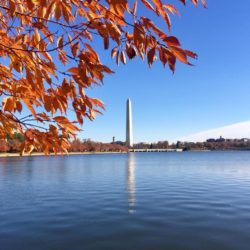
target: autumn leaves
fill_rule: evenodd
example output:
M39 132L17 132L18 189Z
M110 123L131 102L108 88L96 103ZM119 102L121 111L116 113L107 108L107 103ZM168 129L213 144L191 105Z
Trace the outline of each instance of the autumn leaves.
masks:
M115 24L113 30L117 30L120 32L116 32L116 36L110 31L108 26L102 26L102 29L107 28L106 34L113 34L112 39L118 44L111 50L111 56L115 58L117 65L121 61L124 65L126 62L126 57L133 59L137 54L144 60L145 56L150 67L158 57L164 66L168 64L170 70L175 71L176 59L185 64L190 64L187 58L197 58L196 54L190 51L182 49L180 43L176 37L170 36L163 30L156 26L152 20L144 16L138 16L137 12L138 4L135 0L132 10L127 10L128 6L126 1L114 1L109 3L114 5L110 10L116 17L119 16L122 21L119 25L126 26L131 30L124 33L120 26ZM163 3L163 1L157 0L148 1L146 0L141 0L140 3L141 8L146 7L146 8L162 18L165 22L169 31L171 27L170 14L175 14L179 15L177 8L171 4ZM125 20L124 13L126 9L133 17L134 23L129 23ZM104 44L104 48L108 49L108 39L105 35L103 38ZM118 9L117 2L121 2L124 8ZM197 6L198 1L191 1ZM205 7L205 0L201 2ZM185 4L187 1L180 1ZM103 30L100 34L105 33ZM132 26L132 33L131 31Z
M114 73L110 68L102 64L94 45L97 38L103 42L103 48L110 51L117 64L121 63L126 64L127 58L132 59L138 56L142 59L146 59L150 67L158 58L164 66L168 65L171 71L175 70L176 60L189 65L189 58L196 58L196 54L187 50L182 49L178 39L167 32L171 28L170 14L179 14L177 8L166 1L158 0L108 0L104 1L90 0L86 1L78 0L9 0L0 2L0 59L0 93L1 98L0 115L0 137L5 138L19 132L25 135L25 140L22 146L22 151L36 148L47 153L65 151L69 145L68 141L75 136L79 129L78 124L82 125L86 118L92 120L105 108L100 100L87 96L85 90L93 85L102 83L105 75ZM152 18L152 13L161 18L167 26L162 29L157 26ZM28 115L22 117L23 109L30 111ZM75 118L69 120L68 113L73 113ZM190 0L194 5L198 5L198 0ZM177 0L181 2L185 4L186 0ZM200 1L205 7L205 0ZM150 12L150 16L145 16Z

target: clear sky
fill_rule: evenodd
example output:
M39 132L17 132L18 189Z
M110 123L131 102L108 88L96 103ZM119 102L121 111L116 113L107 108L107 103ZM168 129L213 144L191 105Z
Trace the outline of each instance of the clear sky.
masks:
M198 53L199 59L193 62L195 67L186 66L178 63L174 76L167 68L164 69L160 63L155 63L150 70L145 62L142 62L138 59L128 62L126 66L121 65L117 67L114 62L110 60L110 53L101 53L102 61L108 64L116 73L111 76L105 77L103 86L94 88L88 91L89 96L97 97L104 101L106 109L103 115L99 115L94 122L85 122L80 137L99 141L110 142L115 135L116 140L125 140L125 107L127 97L131 97L133 109L134 142L152 142L160 140L167 140L172 141L198 132L239 122L250 120L250 4L249 0L234 1L222 0L217 1L207 0L208 9L196 8L189 4L183 8L181 4L177 4L181 13L181 17L172 17L173 26L171 34L179 38L183 47Z

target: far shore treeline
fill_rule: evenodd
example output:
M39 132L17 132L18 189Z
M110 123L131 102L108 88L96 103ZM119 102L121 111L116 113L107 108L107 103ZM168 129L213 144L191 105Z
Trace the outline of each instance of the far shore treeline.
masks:
M221 137L217 139L209 139L204 142L179 142L170 144L168 141L159 141L156 143L140 143L134 144L133 149L182 149L183 151L202 150L250 150L250 139L245 138L239 139L225 139ZM76 139L70 142L70 147L67 152L128 152L128 147L126 147L125 142L119 141L110 142L110 143L95 142L89 139L85 140ZM8 137L7 140L0 140L0 153L13 153L20 152L22 143L25 141L22 135L17 132L12 138ZM38 152L37 150L33 152Z
M121 144L117 143L104 143L91 141L90 139L86 140L83 140L77 139L70 142L70 147L67 152L127 152L128 148L125 146ZM24 140L23 136L21 134L17 133L16 133L13 138L9 138L6 140L0 140L0 153L13 153L20 152L21 150L21 146ZM36 150L35 150L32 152L40 152Z

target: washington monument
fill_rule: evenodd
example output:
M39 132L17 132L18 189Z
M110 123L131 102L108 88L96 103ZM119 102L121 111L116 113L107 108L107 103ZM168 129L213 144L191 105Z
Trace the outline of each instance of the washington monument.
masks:
M132 106L131 101L128 97L127 101L126 110L126 145L129 147L133 147L133 139L132 122Z

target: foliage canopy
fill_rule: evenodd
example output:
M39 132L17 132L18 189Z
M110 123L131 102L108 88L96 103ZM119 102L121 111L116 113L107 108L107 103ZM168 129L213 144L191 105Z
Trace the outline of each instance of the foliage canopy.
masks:
M98 53L94 48L93 43L96 39L101 39L105 50L109 50L116 63L126 63L126 58L132 59L138 56L143 60L145 57L150 67L158 57L164 66L168 65L171 71L175 70L176 59L185 64L190 64L187 58L196 58L196 54L182 48L177 38L170 35L171 22L170 14L179 14L177 8L168 1L158 0L137 0L131 1L123 0L0 0L0 96L1 100L0 111L0 139L4 139L16 133L24 133L24 141L21 147L22 152L36 148L47 153L65 151L69 145L68 140L76 135L85 118L93 120L96 113L100 113L104 106L100 100L85 95L85 89L94 84L101 84L105 74L114 73L109 67L101 63ZM149 18L152 14L161 18L166 24L166 28L162 29L156 26L153 21ZM71 121L66 117L69 110L75 112L75 121ZM198 5L199 0L190 0L191 4ZM182 3L186 5L186 0L176 0ZM201 4L206 5L205 0L200 0Z

